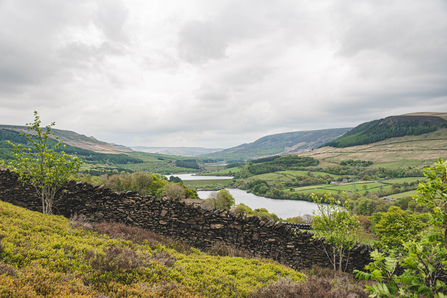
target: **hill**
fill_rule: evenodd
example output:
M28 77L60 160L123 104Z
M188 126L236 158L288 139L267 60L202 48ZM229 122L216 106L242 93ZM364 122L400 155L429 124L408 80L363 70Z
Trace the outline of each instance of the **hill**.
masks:
M432 165L433 161L440 157L447 158L447 129L443 128L436 131L416 136L408 136L392 138L379 142L342 148L337 148L328 146L317 149L310 152L301 153L300 156L309 156L318 159L323 164L337 164L342 161L351 160L366 160L374 162L374 166L387 165L391 167L415 167L420 168Z
M91 164L128 164L143 163L143 160L133 157L127 155L122 153L116 154L111 154L99 153L94 151L73 146L66 144L63 151L71 155L75 155L81 157L83 161ZM0 128L0 159L3 159L7 161L13 159L11 147L7 143L8 140L15 144L21 144L25 146L27 145L28 141L25 136L20 136L19 132L15 130L11 130L3 128ZM57 141L53 141L54 145Z
M220 160L228 162L235 162L248 160L271 156L304 152L317 148L323 144L339 137L351 129L352 128L338 128L334 129L330 129L309 131L301 131L277 134L263 137L252 143L244 144L218 152L199 155L202 158L211 158L216 160Z
M109 143L97 140L93 137L88 137L84 135L71 131L55 129L52 129L56 136L63 140L67 144L76 147L89 150L100 153L116 154L121 153L127 153L133 151L130 148L123 146ZM8 130L15 131L21 133L30 133L26 126L0 125L0 130Z
M260 287L264 287L280 278L288 278L292 281L303 281L306 275L269 260L247 259L238 257L212 256L181 243L143 229L105 222L98 224L79 221L70 221L62 216L46 215L28 210L0 201L0 296L5 297L233 297L246 297Z
M436 131L441 128L447 128L447 113L414 113L396 116L392 116L385 118L363 123L353 129L344 135L332 141L326 143L321 147L328 146L342 148L360 145L370 144L397 137L401 137L409 135L414 135L416 136Z
M155 153L167 155L172 155L190 157L194 157L201 154L205 154L223 150L223 148L213 148L191 147L156 147L136 146L132 146L131 149L138 151L150 153Z

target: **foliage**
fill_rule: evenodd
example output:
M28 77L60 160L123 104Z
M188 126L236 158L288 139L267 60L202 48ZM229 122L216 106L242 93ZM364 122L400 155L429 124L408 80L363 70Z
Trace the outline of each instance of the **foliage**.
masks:
M329 260L333 266L334 270L344 271L347 267L349 258L349 252L358 242L358 233L360 229L359 222L356 215L352 215L349 211L347 201L343 203L334 199L329 193L325 193L323 199L313 195L314 202L316 202L318 211L314 213L314 220L312 225L315 232L314 240L324 236L324 242L321 246ZM323 244L329 244L329 247L325 245Z
M446 287L444 283L438 279L442 272L442 266L447 256L446 250L437 246L433 246L429 239L425 238L423 242L410 241L404 244L408 252L405 255L397 256L393 252L388 256L376 250L370 254L374 261L364 267L369 272L363 272L358 270L354 270L356 277L362 280L373 280L378 282L373 285L365 287L371 293L370 297L395 297L397 294L400 297L430 297L445 298L442 292ZM396 270L398 265L402 266L406 269L403 274L398 277Z
M224 189L223 189L218 192L212 192L206 200L211 205L213 209L224 209L228 210L235 204L235 200L234 198L228 190Z
M68 220L60 216L50 216L30 211L0 201L0 234L4 235L2 242L3 249L0 253L0 297L224 297L247 296L258 288L282 277L289 277L294 281L304 281L304 275L296 271L276 263L253 259L210 256L192 248L187 256L160 243L145 241L143 235L135 229L115 229L114 235L129 238L126 240L101 234L96 231L89 231L71 226ZM106 226L111 223L102 223Z
M49 148L50 138L54 134L50 128L56 124L54 122L47 126L45 131L40 127L41 121L36 110L34 113L35 119L33 123L27 123L27 128L35 132L25 135L30 148L27 148L20 144L16 146L10 142L7 143L12 146L14 152L13 154L16 159L9 164L8 167L18 173L20 178L24 183L28 182L35 187L36 191L42 202L42 212L45 214L52 214L52 208L57 191L67 182L70 175L77 172L82 162L80 158L71 156L62 151L57 151L62 145L62 141L57 142L53 149Z
M378 247L387 250L396 250L400 251L404 248L403 243L412 239L420 241L420 234L425 228L425 224L418 219L418 216L409 214L399 208L400 207L391 206L387 212L375 216L380 216L380 220L375 224L373 228L379 240L377 243Z
M277 216L277 215L273 213L269 213L267 209L265 208L259 208L254 210L252 209L248 206L242 203L236 205L234 209L233 208L234 213L245 213L250 216L259 216L265 219L272 219L276 221L282 221L282 219Z
M418 204L427 206L431 210L429 224L439 230L439 236L444 240L444 248L447 248L447 162L440 159L435 163L434 168L425 169L424 174L428 181L426 182L421 182L417 190L420 195L414 197Z
M289 155L273 158L268 158L262 159L261 158L262 162L252 161L252 165L249 165L247 169L251 174L257 175L265 173L271 173L276 171L289 169L295 167L303 167L314 166L318 165L319 161L311 157L304 157L296 155Z
M419 195L414 197L419 204L424 204L430 208L429 219L429 227L427 232L421 235L421 240L410 239L403 243L403 249L397 257L392 251L389 257L376 251L372 254L374 261L365 267L372 273L356 271L358 278L375 280L379 282L377 286L369 288L372 293L372 297L391 297L398 294L403 297L445 297L443 293L447 286L439 278L444 275L447 256L447 250L445 246L445 239L446 217L445 203L447 199L446 180L446 163L440 159L435 164L434 168L424 169L428 181L420 183L418 189ZM398 264L405 269L402 275L398 276L394 273ZM379 223L383 220L385 215L381 213Z
M198 198L197 192L180 183L176 183L168 182L165 176L157 174L153 174L142 172L137 172L130 174L121 174L109 176L100 181L104 186L114 191L127 191L131 190L143 195L151 195L159 197L166 195L171 196L176 199L191 198Z
M185 199L185 189L180 182L179 184L173 183L167 183L163 188L163 195L164 195L172 199L178 200L182 200Z
M171 182L178 183L183 183L182 179L176 176L171 175L169 178L170 183Z
M196 169L200 169L199 165L197 164L197 160L195 159L186 159L182 160L177 160L175 163L176 166L178 167L189 168Z

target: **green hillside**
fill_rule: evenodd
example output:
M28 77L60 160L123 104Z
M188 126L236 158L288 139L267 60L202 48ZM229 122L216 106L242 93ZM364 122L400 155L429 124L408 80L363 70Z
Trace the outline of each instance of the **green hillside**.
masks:
M84 135L71 131L56 129L52 128L52 132L57 136L64 141L64 143L75 147L89 150L101 153L107 153L114 154L123 153L127 153L132 151L132 149L122 146L104 142L98 140L92 137L88 137ZM0 130L15 131L21 133L30 133L26 126L0 125Z
M131 164L141 163L145 162L141 159L129 156L125 154L108 154L98 153L93 151L72 146L68 144L65 144L65 148L61 149L65 152L70 155L75 155L81 157L83 161L88 163L95 164ZM25 136L20 136L19 132L12 130L4 129L0 128L0 158L8 161L14 158L11 153L11 146L7 144L7 141L10 141L15 144L21 144L25 146L28 142ZM57 141L51 140L52 145L55 145Z
M116 152L115 154L101 153L90 150L72 146L64 142L66 146L63 151L70 155L74 155L82 158L83 162L79 173L97 176L108 173L115 173L141 171L166 174L188 172L198 172L205 162L209 162L211 160L193 159L185 157L146 153L142 152L128 152L124 153ZM11 146L7 144L8 140L15 144L21 144L26 146L27 140L25 136L20 136L18 131L0 127L0 160L5 160L7 163L14 159ZM54 144L57 142L52 140L50 141Z
M255 159L275 155L290 154L308 151L317 148L323 144L336 138L346 133L351 128L339 128L335 129L331 129L310 131L301 131L278 134L266 136L259 139L252 143L245 144L218 152L200 155L197 157L208 158L212 158L216 160L225 161L231 163Z
M26 210L0 201L0 297L186 297L246 297L260 287L264 287L280 278L288 278L292 281L302 281L305 276L301 273L270 260L248 259L238 257L212 256L183 244L158 235L146 230L109 223L96 224L79 221L72 221L60 216L52 216Z
M339 148L349 147L359 145L364 145L378 142L392 138L410 135L416 136L436 131L441 128L447 128L447 120L443 118L440 113L435 116L428 114L406 114L408 115L393 116L382 119L372 121L361 124L342 136L332 141L326 143L321 147L329 146Z

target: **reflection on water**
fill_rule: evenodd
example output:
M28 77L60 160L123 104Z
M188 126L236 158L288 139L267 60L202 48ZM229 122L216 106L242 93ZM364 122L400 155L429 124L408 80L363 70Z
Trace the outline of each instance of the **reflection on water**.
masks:
M312 202L293 200L282 200L272 199L254 195L243 190L237 189L226 189L232 194L236 201L236 204L242 203L248 206L252 209L265 208L271 213L275 213L279 217L285 220L288 218L306 214L312 214L312 210L317 209L317 204ZM208 198L211 191L197 191L200 198L204 199Z

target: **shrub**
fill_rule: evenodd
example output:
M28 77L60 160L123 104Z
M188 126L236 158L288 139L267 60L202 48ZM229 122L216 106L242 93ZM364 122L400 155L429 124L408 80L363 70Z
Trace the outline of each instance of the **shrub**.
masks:
M221 242L216 242L208 251L209 255L221 256L238 257L249 258L253 258L253 254L238 249L225 244Z
M91 266L95 270L102 272L109 272L128 271L147 265L151 257L141 253L139 254L135 251L131 249L117 246L113 246L115 247L103 248L104 253L97 253L93 251L87 251L84 258Z
M377 243L378 247L389 250L394 249L402 251L404 247L402 243L411 239L420 240L420 232L425 229L426 225L418 219L416 215L411 215L402 210L399 207L393 206L389 208L388 212L382 214L380 221L376 224L374 228L379 240Z
M304 273L308 276L305 281L299 282L293 281L289 278L280 277L276 282L272 282L265 287L261 287L249 296L251 298L275 298L279 297L296 298L359 298L368 297L368 293L363 290L364 284L355 280L350 273L342 273L326 268L315 267L310 270L305 270Z

